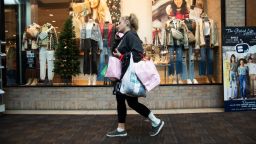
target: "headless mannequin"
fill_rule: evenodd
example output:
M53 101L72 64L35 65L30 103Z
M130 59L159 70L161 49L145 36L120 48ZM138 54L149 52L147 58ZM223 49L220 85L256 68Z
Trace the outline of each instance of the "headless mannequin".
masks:
M209 36L211 32L211 27L209 19L207 15L203 17L203 23L204 27L203 32L204 32L204 36ZM213 82L214 84L215 81L213 75L207 75L206 82L208 83ZM211 43L210 46L211 48Z
M86 76L88 81L88 85L96 85L97 75L95 74L90 74L92 73L84 75ZM94 27L95 21L93 19L89 19L87 23L86 24L86 29L92 29L93 25Z
M178 74L177 72L177 66L176 68L177 64L176 64L175 68L176 70L174 70L174 75L171 75L170 77L172 81L173 84L183 84L183 81L181 79L181 74L182 72ZM172 28L177 29L178 26L177 25L179 21L179 20L175 18L177 17L172 17L171 16L170 21L175 26ZM173 59L176 63L177 62L177 48L176 50L176 54L175 59L173 54Z

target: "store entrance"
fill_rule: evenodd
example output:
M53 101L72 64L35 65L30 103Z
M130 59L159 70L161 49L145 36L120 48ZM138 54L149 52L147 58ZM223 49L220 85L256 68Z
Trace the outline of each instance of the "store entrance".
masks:
M3 39L6 41L6 45L4 50L3 50L6 55L6 84L9 86L18 84L17 83L17 49L18 43L17 45L18 40L17 29L17 5L5 5L4 8L4 31L5 38Z

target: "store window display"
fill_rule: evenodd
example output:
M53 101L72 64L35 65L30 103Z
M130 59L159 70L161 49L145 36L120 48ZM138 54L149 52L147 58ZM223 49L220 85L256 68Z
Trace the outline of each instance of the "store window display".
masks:
M207 10L210 6L206 3L209 1L195 0L173 0L169 1L153 1L153 23L159 21L165 25L160 29L162 36L162 45L168 49L170 57L169 57L169 63L165 63L168 68L167 74L169 75L167 83L174 84L188 84L211 83L216 83L215 77L217 73L216 66L213 65L217 61L215 58L216 51L220 50L219 49L219 31L216 24L216 21L207 16ZM163 14L163 7L165 7L165 14ZM152 32L155 33L155 27ZM170 44L170 42L175 44Z
M58 36L62 30L64 21L71 15L75 33L76 45L80 52L79 56L80 64L80 74L72 77L72 85L108 85L112 83L101 74L107 66L109 56L112 55L111 49L119 42L114 41L117 35L116 23L119 19L121 15L121 10L125 14L128 9L120 7L121 0L90 0L62 1L53 0L52 2L37 0L31 2L25 10L32 9L26 12L26 23L24 29L23 41L21 62L23 74L25 76L23 84L32 86L35 85L62 85L62 79L60 75L54 72L54 65L50 65L54 63L55 55L55 49L58 44ZM216 58L220 52L219 46L220 46L218 34L220 30L218 22L209 9L213 6L208 5L208 0L156 0L152 2L153 13L152 30L144 32L138 31L139 36L146 33L153 34L142 38L145 51L145 55L154 61L161 76L161 84L206 84L215 83L218 72ZM43 32L48 30L47 24L51 24L54 29L49 31L51 31L49 36ZM139 22L144 23L145 19L141 18ZM138 9L137 15L140 17ZM133 5L127 5L128 8Z

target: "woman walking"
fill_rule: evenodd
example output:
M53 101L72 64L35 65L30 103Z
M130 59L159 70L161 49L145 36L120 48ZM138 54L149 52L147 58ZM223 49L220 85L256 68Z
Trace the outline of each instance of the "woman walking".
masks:
M142 46L142 42L137 34L138 26L138 21L137 17L133 14L130 14L130 16L125 16L120 19L119 24L117 27L119 32L121 32L125 35L123 35L119 44L115 50L114 49L113 55L120 59L122 62L122 73L121 78L122 78L128 68L131 54L132 52L134 62L139 62L143 57L144 50ZM138 102L138 97L131 97L126 95L119 92L119 88L120 82L117 82L114 90L116 95L117 106L118 120L118 124L117 129L106 134L109 137L127 136L127 133L125 129L125 125L127 112L126 105L125 101L127 101L128 105L138 113L151 121L152 129L151 133L150 131L150 136L156 136L161 130L164 124L164 121L163 121L158 118L144 105Z

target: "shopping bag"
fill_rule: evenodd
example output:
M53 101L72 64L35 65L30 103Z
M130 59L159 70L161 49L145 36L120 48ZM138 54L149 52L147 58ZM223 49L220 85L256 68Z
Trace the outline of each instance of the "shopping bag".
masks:
M142 83L141 83L136 75L135 70L133 59L133 57L131 53L129 68L128 66L128 68L121 81L120 93L125 94L132 97L146 97L146 90Z
M108 67L108 65L105 65L100 74L101 77L105 77L106 72Z
M109 58L108 65L105 75L106 78L107 76L110 80L115 81L120 79L121 75L121 62L118 58L111 56Z
M134 64L135 66L135 72L137 76L142 83L149 92L151 90L160 84L160 76L153 61L151 60L144 60Z

